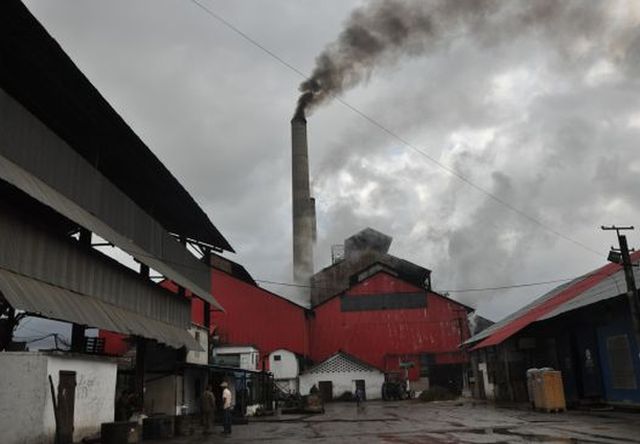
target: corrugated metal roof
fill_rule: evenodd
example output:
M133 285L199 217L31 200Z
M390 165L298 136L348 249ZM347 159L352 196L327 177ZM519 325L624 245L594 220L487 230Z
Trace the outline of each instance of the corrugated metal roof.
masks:
M529 311L555 296L573 283L583 278L581 277L570 282L560 285L537 299L512 313L501 320L495 323L479 333L473 336L464 342L465 345L475 343L490 336L505 325L514 320L522 316Z
M475 344L471 350L497 345L534 322L551 318L570 311L611 298L618 296L626 292L626 285L621 265L610 263L590 273L584 275L568 283L557 287L526 306L480 333L465 341L466 345ZM640 251L631 254L632 262L637 263L640 259ZM640 283L640 277L638 271L634 270L635 281Z
M540 321L552 318L576 309L580 308L606 300L626 294L627 290L624 272L622 269L612 275L608 276L595 286L585 291L577 297L559 306L555 309L538 319ZM636 282L636 286L640 288L640 273L634 268L634 277Z
M76 152L90 163L148 213L153 215L166 230L230 251L234 250L193 198L109 104L76 66L60 46L47 32L19 0L2 0L0 6L0 85L70 145Z
M198 261L171 237L157 224L141 224L138 217L129 222L129 229L118 230L77 203L68 198L29 172L0 155L0 178L10 183L40 202L52 208L64 216L93 232L117 246L151 268L156 270L211 304L222 311L221 305L210 295L210 272L208 267ZM128 235L129 233L140 232L143 227L148 228L148 232L139 234L147 238L150 242L144 245ZM107 204L113 212L125 212L121 205L116 205L117 200ZM102 183L101 188L107 188L109 183ZM208 287L203 288L200 282Z
M200 346L187 330L183 330L172 325L139 314L105 302L93 297L51 285L41 281L0 268L0 291L7 300L14 308L22 310L32 314L130 335L135 335L154 340L175 348L180 348L184 346L191 350L202 351Z

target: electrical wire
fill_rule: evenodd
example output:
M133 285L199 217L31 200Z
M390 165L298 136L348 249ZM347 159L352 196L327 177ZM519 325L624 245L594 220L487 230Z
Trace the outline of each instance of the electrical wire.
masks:
M599 275L604 275L608 278L610 278L616 273L607 273L600 271L594 271L596 272L589 273L579 276L555 279L543 281L520 283L507 285L487 287L480 287L457 289L434 289L435 292L440 293L460 293L475 292L494 291L536 286L547 285L556 283L569 282L578 279L585 279L592 276ZM298 284L293 283L259 279L253 279L257 282L274 285L305 288L313 288L331 290L345 290L343 287L332 287Z
M481 186L472 181L455 169L447 166L390 129L358 108L352 105L334 94L330 94L334 99L365 120L399 142L406 147L421 155L436 166L452 175L476 190L484 194L496 202L524 218L564 240L574 244L602 258L603 254L591 247L566 235L523 211ZM274 59L278 62L304 79L309 77L300 70L233 24L222 16L203 4L198 0L189 0L210 16Z
M556 283L567 282L576 279L576 277L571 278L563 278L545 281L522 283L510 285L476 288L454 289L443 289L433 290L439 293L458 293L477 292L490 291L505 290L518 288L538 286ZM253 279L257 282L274 285L289 287L310 288L330 290L345 290L341 287L330 287L299 284L259 279Z

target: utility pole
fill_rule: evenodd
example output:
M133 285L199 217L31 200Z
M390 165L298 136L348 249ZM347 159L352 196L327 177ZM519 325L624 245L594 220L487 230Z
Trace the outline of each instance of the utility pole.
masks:
M616 231L619 243L619 250L612 247L608 257L609 261L620 264L623 266L627 288L627 296L629 304L631 319L635 335L636 344L640 348L640 306L638 298L638 291L636 287L633 269L634 266L631 261L627 240L625 235L621 234L621 231L634 230L634 226L624 226L620 227L613 225L609 227L601 226L602 230L609 231Z

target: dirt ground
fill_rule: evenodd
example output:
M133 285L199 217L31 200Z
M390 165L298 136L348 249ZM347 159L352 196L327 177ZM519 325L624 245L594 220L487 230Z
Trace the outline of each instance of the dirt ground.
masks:
M234 426L232 436L221 435L221 427L217 427L213 435L203 436L199 433L187 438L179 438L161 442L181 444L226 442L231 443L271 442L280 443L425 443L430 444L453 443L471 443L475 444L494 443L640 443L640 413L610 411L606 412L593 412L571 411L564 413L539 413L524 409L496 407L490 404L481 404L467 400L463 401L424 403L413 401L385 402L366 402L364 408L358 410L355 404L345 403L328 404L324 415L288 415L252 419L248 425Z

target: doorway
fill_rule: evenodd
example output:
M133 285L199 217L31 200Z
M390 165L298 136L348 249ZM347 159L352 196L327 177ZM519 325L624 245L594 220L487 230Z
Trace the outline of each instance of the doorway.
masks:
M360 379L354 381L355 383L355 392L354 394L360 393L363 401L366 400L365 380Z
M57 399L58 421L58 433L60 444L69 444L73 442L74 420L75 395L76 385L76 372L72 371L67 371L61 370L59 373L59 379Z
M318 385L319 387L320 396L324 402L328 402L332 401L333 397L333 392L332 381L319 381Z

